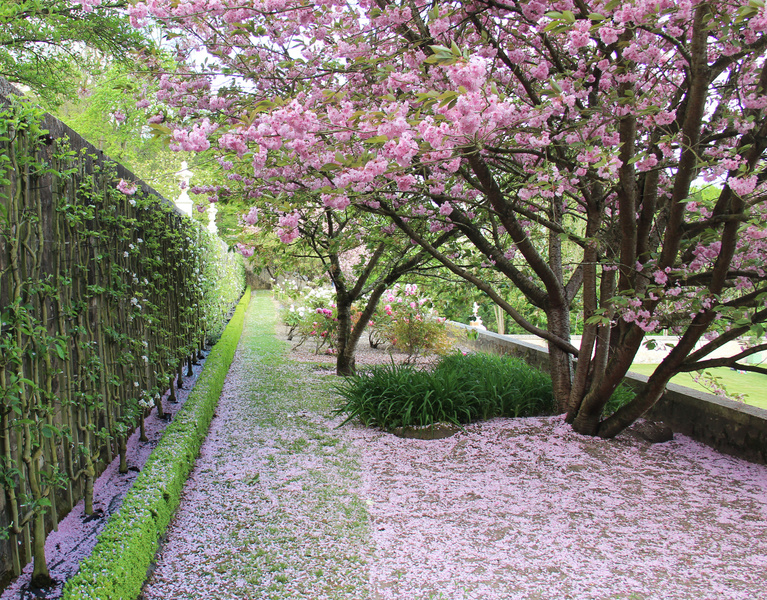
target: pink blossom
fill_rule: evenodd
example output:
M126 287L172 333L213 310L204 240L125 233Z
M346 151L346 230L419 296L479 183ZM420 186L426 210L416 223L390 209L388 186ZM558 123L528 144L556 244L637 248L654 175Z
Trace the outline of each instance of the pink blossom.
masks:
M758 240L767 239L767 229L761 228L751 225L745 231L745 235L750 238L754 240Z
M194 124L190 130L176 129L172 135L174 141L170 144L170 148L177 151L180 150L192 152L198 152L206 150L211 147L208 137L218 126L210 122L207 117L200 122Z
M730 188L737 194L741 196L744 196L750 193L755 189L757 181L756 174L749 177L732 177L728 178L727 182Z
M126 195L134 195L137 191L138 187L136 183L130 184L123 179L120 180L116 186L116 189Z
M99 6L103 0L76 0L81 6L83 12L88 13L93 12L94 8Z
M618 40L619 36L622 32L622 30L607 26L603 26L599 28L599 35L602 42L608 45L615 43Z
M299 236L299 233L297 229L293 229L287 230L283 228L277 228L276 232L281 241L286 244L289 244L296 240Z
M467 62L460 62L450 66L447 69L450 80L456 86L462 86L469 92L475 92L480 90L485 83L487 66L485 60L478 56L474 56Z
M238 158L240 158L247 152L248 148L247 144L242 136L229 133L222 135L219 139L219 146L223 149L235 152L237 153Z
M343 194L322 194L321 197L324 205L330 208L337 210L344 210L350 205L350 201L347 195Z
M299 236L298 223L299 225L300 215L297 211L293 211L292 213L281 215L278 220L280 226L276 232L281 241L286 244L289 244L296 240Z
M392 140L388 141L384 146L382 150L382 155L395 161L401 166L409 166L413 157L418 151L418 145L410 132L404 132L398 141Z
M255 226L259 219L259 216L257 207L252 207L243 217L243 221L251 226Z
M638 171L647 171L651 169L657 165L658 161L656 155L651 154L636 162L636 166Z
M441 18L433 21L429 23L429 31L432 37L437 38L443 33L449 29L450 23L449 19L445 18Z
M549 74L549 69L548 64L544 61L540 61L532 70L531 68L530 74L533 78L540 79L546 79Z
M586 46L587 46L590 40L589 31L589 22L585 20L576 23L568 34L568 38L573 50L577 50Z
M243 257L248 258L253 256L255 251L253 247L238 243L236 246L237 250Z

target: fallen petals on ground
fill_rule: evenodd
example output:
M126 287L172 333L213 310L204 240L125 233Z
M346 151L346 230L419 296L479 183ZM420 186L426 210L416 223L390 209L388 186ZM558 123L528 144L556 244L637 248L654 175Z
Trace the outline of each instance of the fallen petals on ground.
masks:
M259 297L252 303L243 339L227 382L216 419L145 594L146 600L200 598L474 599L673 600L753 599L762 596L767 583L767 468L725 456L680 435L672 442L652 445L626 433L611 441L578 436L558 417L496 420L475 424L445 440L412 440L354 425L338 428L341 419L331 417L333 376L324 368L289 361L284 343L274 339L271 302Z

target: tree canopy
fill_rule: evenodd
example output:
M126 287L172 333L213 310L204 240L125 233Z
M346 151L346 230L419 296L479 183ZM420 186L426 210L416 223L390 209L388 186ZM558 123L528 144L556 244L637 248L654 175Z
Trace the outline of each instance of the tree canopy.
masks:
M82 67L89 62L100 63L105 58L126 62L138 51L149 45L145 35L130 25L125 14L129 2L122 0L102 2L91 0L73 2L69 0L20 0L0 3L0 75L12 83L26 85L49 104L56 104L66 97L71 97L77 93L77 84Z
M215 147L224 169L246 168L249 193L288 198L309 192L332 211L351 205L383 216L448 268L483 290L526 330L548 339L555 396L577 431L612 437L656 403L672 374L724 363L758 371L739 361L767 345L761 342L726 360L707 357L726 342L748 334L763 336L767 310L764 256L767 246L764 152L767 145L765 37L767 14L762 2L667 0L541 2L536 0L424 2L414 1L309 2L196 0L188 3L154 0L129 8L134 25L153 17L165 25L187 65L178 74L163 78L161 95L182 117L172 129L173 146L191 152ZM665 328L681 335L679 342L631 403L609 416L601 414L647 334ZM461 268L459 256L434 248L433 239L455 229L484 257L485 267L499 272L546 316L546 328L531 324L482 277ZM569 315L578 298L586 326L579 348L571 343Z

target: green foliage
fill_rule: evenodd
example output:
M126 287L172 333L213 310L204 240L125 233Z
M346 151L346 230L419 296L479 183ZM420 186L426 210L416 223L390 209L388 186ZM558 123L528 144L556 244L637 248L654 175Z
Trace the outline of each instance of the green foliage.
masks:
M377 367L343 381L336 389L345 401L335 412L347 415L346 422L358 417L365 426L376 426L386 429L401 427L422 427L441 422L460 424L497 417L515 417L551 414L554 408L550 376L530 368L518 359L480 353L467 355L455 354L442 358L433 371L420 371L409 365Z
M0 75L11 82L30 86L36 94L49 103L56 104L64 98L76 95L81 67L86 62L98 63L108 57L111 61L134 62L131 58L134 51L150 47L152 43L149 38L131 26L124 12L127 2L107 2L87 14L80 6L66 0L17 0L0 3Z
M94 68L75 75L82 92L67 96L60 105L47 106L50 112L107 155L127 168L169 200L175 200L180 193L178 175L182 161L187 161L193 174L192 185L215 183L208 157L203 153L199 156L192 153L170 151L166 139L153 135L147 124L147 117L167 113L172 109L158 106L153 99L158 89L157 77L149 77L136 70L136 65L126 65L117 63L104 68ZM207 215L196 214L192 217L207 223ZM222 219L221 209L217 221Z
M179 503L181 491L196 458L211 421L242 331L245 311L250 300L250 290L246 290L222 336L209 355L195 387L156 447L117 513L111 517L90 557L82 564L79 573L66 584L62 598L66 600L126 600L138 597L146 577L147 570L157 550L159 541Z
M56 488L65 487L68 503L74 504L85 489L86 514L92 513L92 480L124 447L125 436L143 422L144 413L169 386L169 382L206 341L218 336L245 283L241 260L228 254L219 241L145 190L130 190L132 182L117 184L119 167L94 157L94 149L73 138L74 152L66 140L52 140L41 128L41 111L25 100L11 99L0 111L0 366L0 417L7 443L0 453L0 464L14 572L32 557L23 555L25 544L19 544L34 524L34 562L36 575L45 576L44 529L52 514L58 514ZM133 180L128 172L121 170L122 177Z
M316 354L327 345L327 352L333 353L337 345L338 331L337 309L334 300L334 294L332 288L325 287L313 288L305 288L303 295L291 285L291 289L281 288L281 295L292 294L299 305L293 304L281 311L281 320L288 329L288 340L298 338L298 346L310 340L314 342Z
M607 417L615 412L620 408L632 401L635 398L636 394L631 388L624 383L621 383L613 393L608 401L603 408L603 416Z

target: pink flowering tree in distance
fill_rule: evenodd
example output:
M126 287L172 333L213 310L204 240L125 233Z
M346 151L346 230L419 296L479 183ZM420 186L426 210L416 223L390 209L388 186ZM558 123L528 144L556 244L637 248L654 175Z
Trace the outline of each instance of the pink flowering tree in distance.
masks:
M757 1L584 0L360 1L215 0L138 1L129 11L136 25L155 18L171 32L186 74L163 77L163 96L184 117L171 132L177 143L212 144L250 170L251 191L290 199L301 189L332 211L348 204L385 217L442 264L480 288L526 330L548 340L555 399L577 431L607 437L617 434L657 402L674 373L727 364L765 372L740 362L750 353L767 348L763 342L728 359L709 359L709 354L726 342L751 333L761 334L767 312L764 261L767 244L764 159L767 10ZM626 373L646 334L663 329L676 331L682 338L631 403L606 417L602 409ZM483 276L464 270L456 258L433 245L444 231L455 231L547 317L545 328L532 325ZM570 341L570 310L578 307L586 324L579 348Z
M252 208L242 217L245 223L252 226L257 222L275 233L285 245L290 245L293 256L319 260L335 291L337 327L337 347L336 370L338 375L351 375L355 370L355 354L358 342L369 323L384 292L403 275L424 269L433 260L426 250L415 244L385 218L356 208L338 196L334 196L332 207L321 197L299 188L289 196L282 194L276 197L265 191L258 199L258 210ZM226 193L240 197L247 196L254 182L237 174L233 163L229 169L230 184ZM444 232L433 244L438 247L455 237L456 232Z

